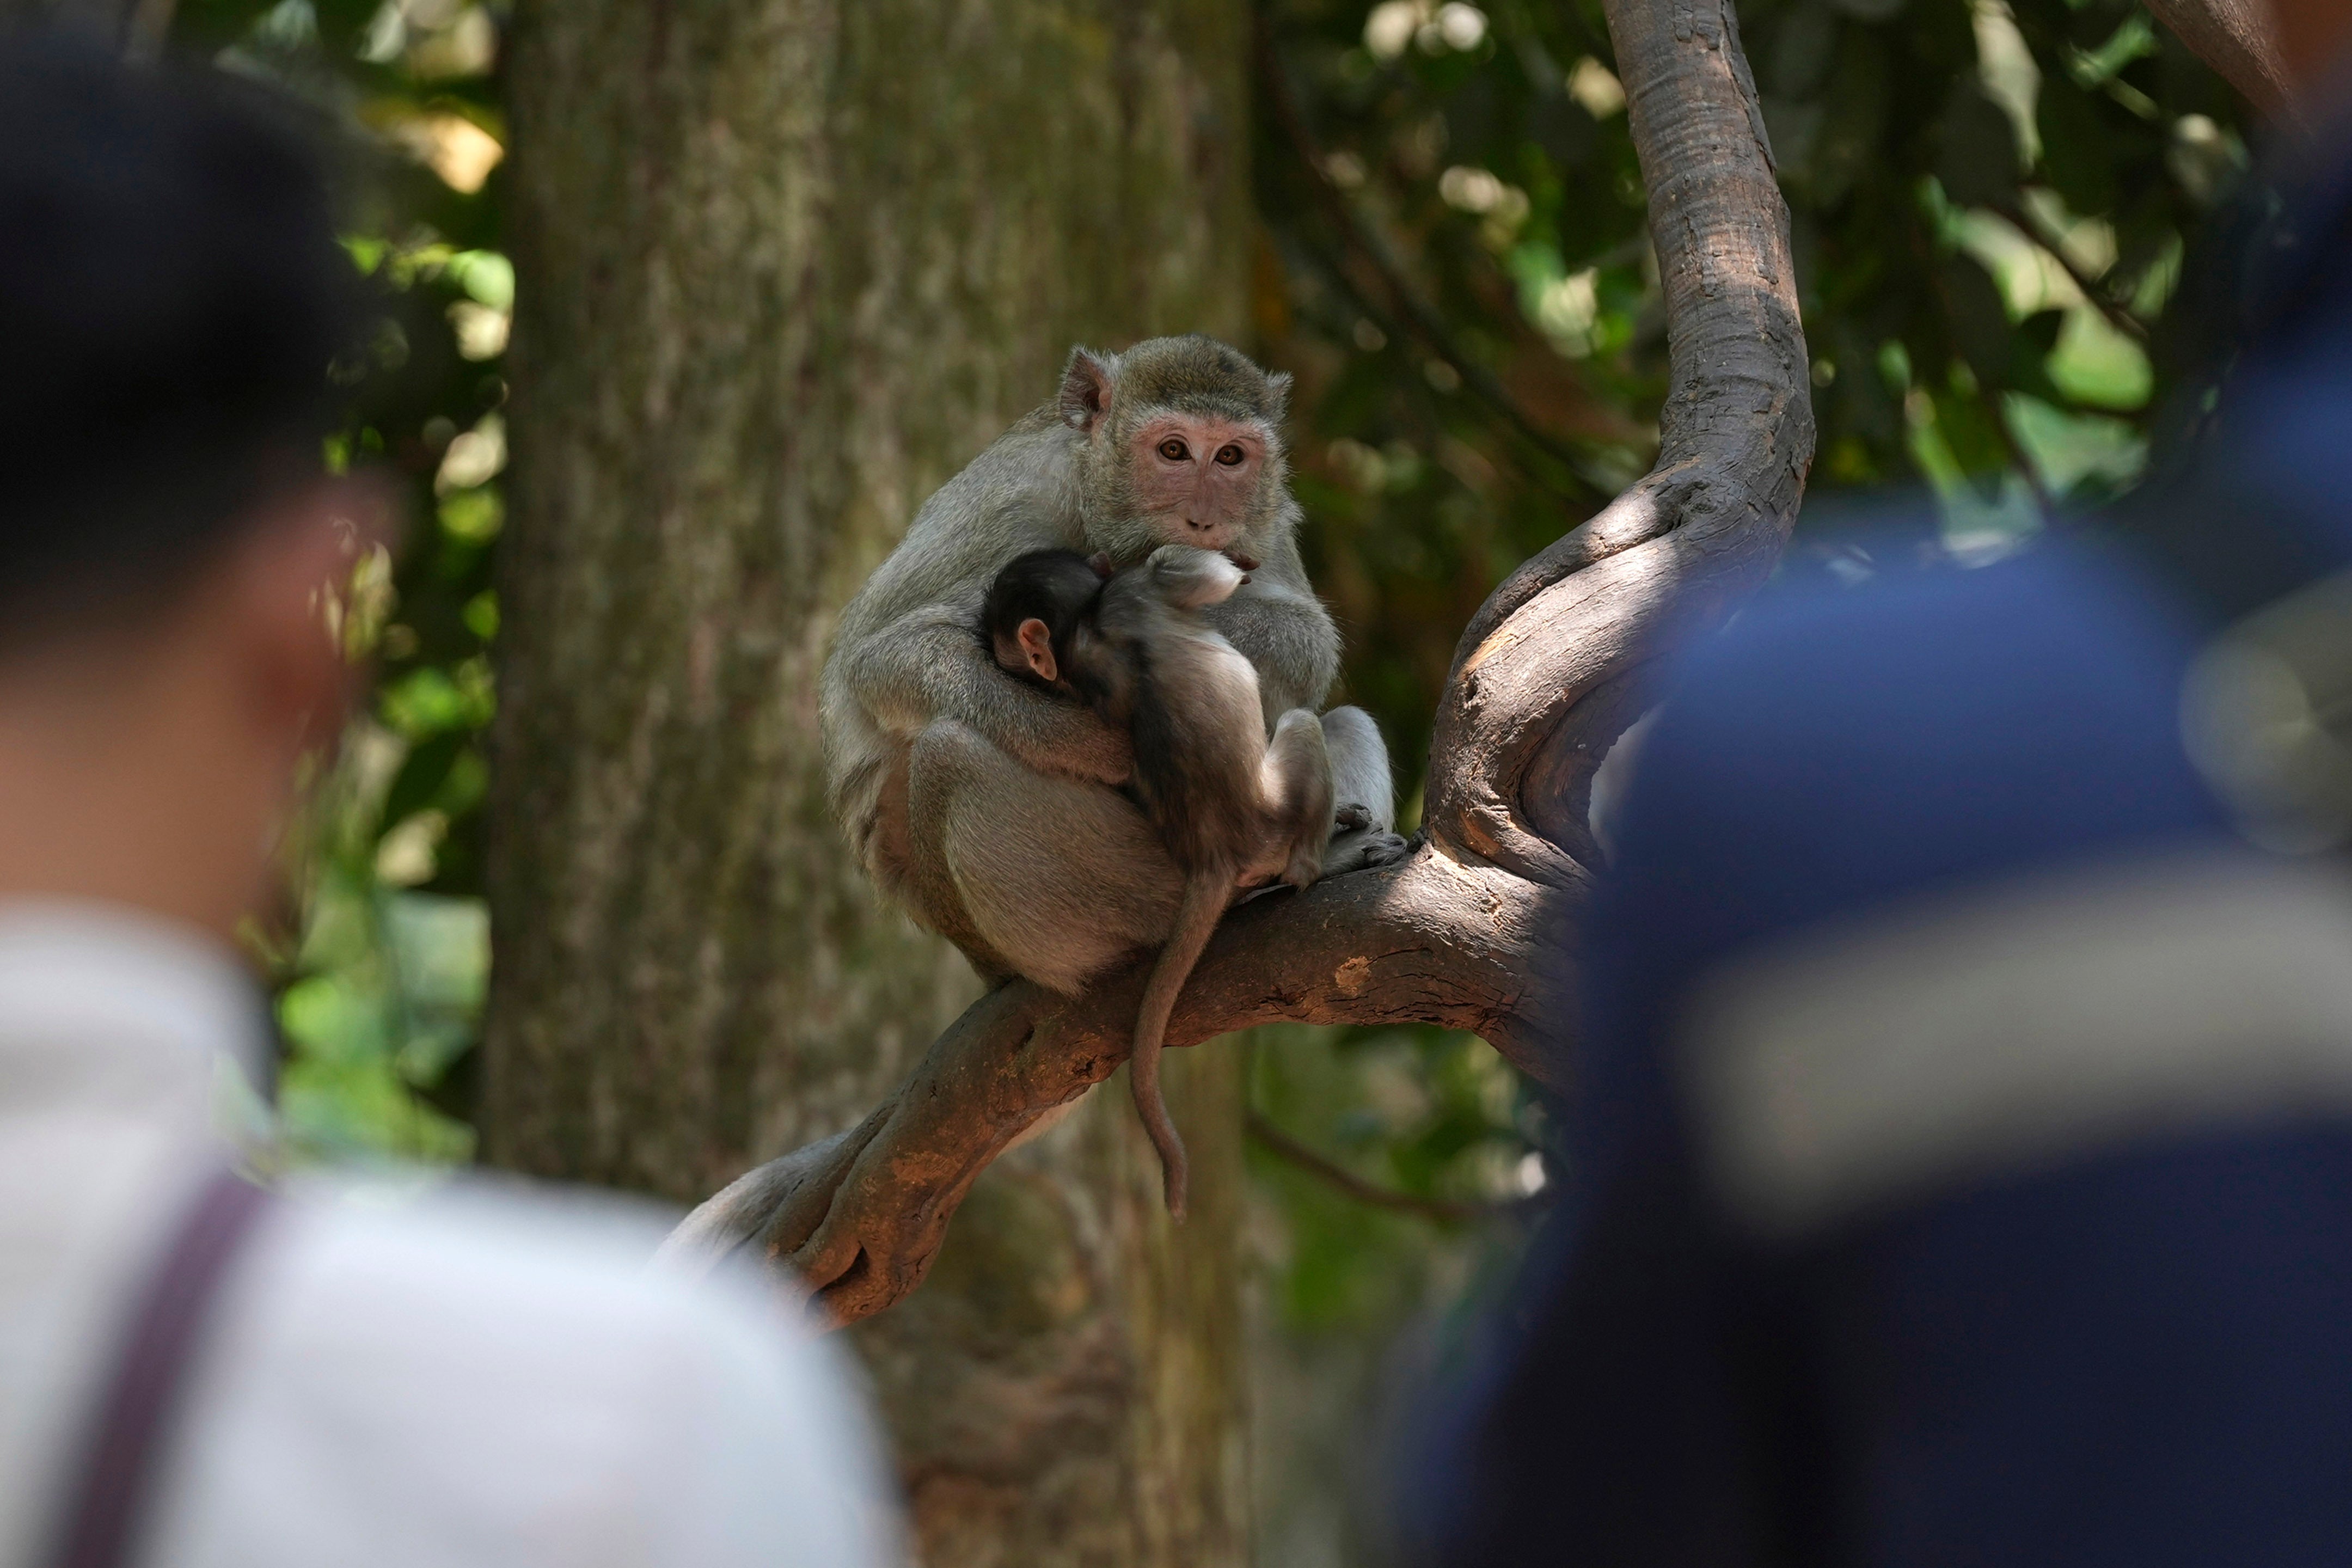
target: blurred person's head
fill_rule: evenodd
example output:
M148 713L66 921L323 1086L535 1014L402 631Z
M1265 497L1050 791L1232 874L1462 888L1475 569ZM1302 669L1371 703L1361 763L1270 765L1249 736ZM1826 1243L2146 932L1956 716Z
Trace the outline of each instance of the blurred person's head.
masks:
M19 41L0 46L0 896L52 895L123 901L224 932L266 899L271 842L306 745L340 721L346 671L323 615L323 590L351 569L352 496L323 472L330 366L347 329L353 271L335 246L325 184L304 143L251 87L193 71L129 68L77 47Z

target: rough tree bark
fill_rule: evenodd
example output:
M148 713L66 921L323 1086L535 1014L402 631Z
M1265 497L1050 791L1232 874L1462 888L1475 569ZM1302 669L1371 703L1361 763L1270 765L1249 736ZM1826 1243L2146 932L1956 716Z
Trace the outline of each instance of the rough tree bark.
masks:
M488 886L497 934L483 1132L489 1159L522 1170L694 1197L753 1160L841 1126L891 1085L978 987L959 957L876 907L824 808L814 693L834 614L895 541L922 497L1053 387L1068 346L1195 328L1239 336L1246 297L1246 18L1239 0L524 0L509 40L511 243L520 279L512 363L510 524L500 552L503 633ZM857 1336L893 1426L926 1563L1213 1566L1243 1561L1247 1520L1238 1306L1239 1064L1191 1052L1171 1084L1197 1159L1197 1217L1175 1237L1159 1212L1157 1166L1130 1118L1108 1102L1019 1152L978 1189L922 1302Z
M2263 114L2275 116L2289 110L2294 88L2277 43L2267 0L2145 0L2147 10L2179 38L2186 47L2227 81Z
M1789 256L1787 219L1734 14L1725 0L1611 0L1608 11L1666 291L1672 376L1658 463L1651 475L1507 579L1465 632L1436 721L1422 843L1405 863L1248 903L1224 923L1187 989L1168 1037L1177 1046L1273 1019L1362 1023L1429 1021L1475 1031L1539 1080L1562 1078L1571 980L1566 957L1595 855L1582 820L1592 771L1633 714L1630 692L1664 630L1718 616L1766 574L1790 529L1813 447L1808 371ZM923 1279L971 1183L1026 1125L1107 1076L1123 1058L1142 975L1137 971L1069 1003L1016 983L981 999L936 1040L907 1080L856 1125L752 1171L695 1213L675 1239L681 1251L750 1240L801 1274L839 1321L861 1320L903 1299Z

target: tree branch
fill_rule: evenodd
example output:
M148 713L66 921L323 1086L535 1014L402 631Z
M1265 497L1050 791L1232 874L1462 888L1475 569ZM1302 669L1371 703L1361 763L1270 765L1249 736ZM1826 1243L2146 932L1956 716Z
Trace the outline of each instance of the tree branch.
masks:
M1727 0L1610 0L1608 10L1665 288L1672 379L1654 472L1498 586L1464 635L1440 709L1429 772L1428 839L1401 864L1249 901L1224 921L1180 1000L1166 1042L1178 1047L1265 1022L1433 1023L1477 1033L1538 1081L1559 1084L1572 995L1572 938L1595 858L1584 817L1592 771L1638 709L1639 673L1671 632L1717 619L1765 575L1787 539L1812 450L1808 370L1789 259L1787 213L1774 180L1756 95ZM690 1215L666 1250L692 1258L751 1245L799 1273L836 1322L881 1311L920 1283L971 1183L1025 1127L1108 1076L1125 1057L1147 966L1139 965L1073 1000L1017 982L982 998L936 1040L905 1084L856 1127L758 1168Z
M1480 1202L1435 1198L1390 1189L1366 1180L1289 1135L1262 1113L1253 1110L1247 1113L1246 1131L1251 1138L1276 1156L1332 1185L1352 1198L1368 1205L1446 1222L1471 1222L1526 1215L1545 1206L1548 1200L1540 1194L1514 1200Z
M2293 116L2294 88L2277 45L2274 31L2263 0L2145 0L2147 10L2200 59L2231 84L2254 107L2267 116Z
M796 1273L836 1321L851 1321L889 1306L920 1283L971 1182L1033 1121L1108 1077L1125 1058L1149 964L1136 966L1077 999L1060 998L1022 981L1003 985L972 1005L930 1047L902 1087L855 1128L760 1167L697 1209L665 1246L672 1258L717 1254L750 1242ZM1222 923L1171 1018L1166 1044L1178 1047L1262 1023L1439 1024L1480 1034L1529 1076L1557 1086L1560 1062L1546 1032L1569 1005L1566 955L1577 899L1491 868L1462 864L1424 847L1398 865L1328 879L1299 894L1274 894L1244 903Z
M1649 198L1650 226L1665 291L1672 386L1661 416L1661 455L1650 475L1503 583L1463 633L1434 731L1424 820L1434 841L1556 886L1573 882L1591 856L1580 820L1562 820L1556 803L1586 795L1591 775L1636 710L1623 700L1589 700L1655 655L1664 633L1718 617L1768 574L1791 527L1814 446L1808 366L1789 250L1789 221L1731 6L1622 0L1607 10Z
M2032 245L2051 258L2066 274L2084 298L2119 331L2144 345L2150 340L2147 325L2131 313L2127 306L2107 290L2103 279L2091 277L2069 254L2061 237L2021 203L2004 201L1992 208Z

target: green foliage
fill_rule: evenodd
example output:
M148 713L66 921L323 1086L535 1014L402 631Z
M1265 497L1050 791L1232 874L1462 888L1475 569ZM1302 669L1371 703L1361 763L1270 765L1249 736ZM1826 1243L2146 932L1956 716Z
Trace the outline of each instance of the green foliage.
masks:
M1262 1115L1359 1177L1391 1193L1494 1209L1490 1219L1436 1219L1369 1207L1322 1177L1255 1143L1251 1165L1264 1190L1276 1196L1280 1217L1274 1250L1276 1298L1286 1324L1303 1332L1371 1329L1457 1295L1466 1273L1514 1247L1526 1222L1503 1211L1504 1205L1542 1189L1546 1177L1536 1148L1544 1113L1516 1072L1475 1038L1433 1028L1364 1030L1278 1025L1251 1037L1250 1095Z
M175 16L174 45L283 85L310 106L344 175L344 247L370 289L376 317L361 350L336 371L350 395L350 420L328 454L338 467L361 458L401 486L409 531L397 555L362 563L346 610L347 647L374 671L373 699L319 780L296 847L300 929L271 943L285 1054L280 1075L280 1131L297 1153L379 1152L440 1162L470 1156L469 1071L489 957L479 882L479 810L488 775L480 741L495 706L489 653L498 618L489 563L504 513L497 479L504 459L502 357L516 280L498 245L501 114L492 79L499 16L472 0L183 0Z
M1300 380L1294 431L1317 579L1351 631L1348 681L1417 763L1456 631L1498 577L1648 464L1665 375L1663 309L1621 87L1599 3L1279 0L1266 6L1270 67L1256 163L1268 247L1256 310L1268 350ZM2184 240L2243 161L2239 106L2218 80L2126 0L1748 0L1739 12L1790 219L1822 435L1812 493L1927 483L1942 500L1944 543L1966 550L2035 529L2051 504L2095 502L2135 478L2158 397L2146 345L2177 279ZM1832 507L1801 522L1801 541L1823 546Z

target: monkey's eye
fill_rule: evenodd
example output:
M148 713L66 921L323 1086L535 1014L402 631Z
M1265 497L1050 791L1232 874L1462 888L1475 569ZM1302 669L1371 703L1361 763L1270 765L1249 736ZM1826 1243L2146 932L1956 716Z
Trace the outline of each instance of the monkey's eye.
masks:
M1189 457L1189 448L1181 438L1171 437L1159 444L1157 450L1162 458L1172 462L1185 461Z
M1213 459L1221 466L1232 467L1240 465L1244 459L1245 455L1243 449L1236 444L1228 444L1219 449Z

